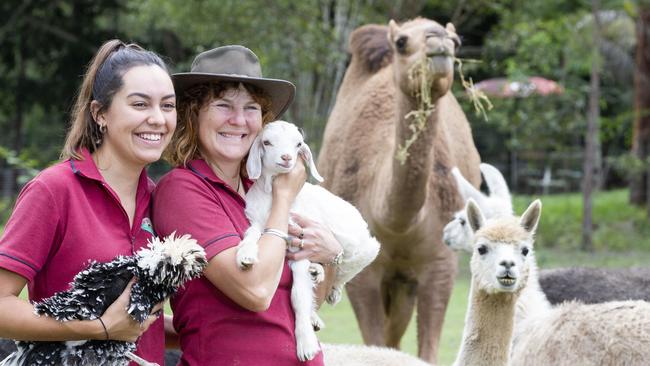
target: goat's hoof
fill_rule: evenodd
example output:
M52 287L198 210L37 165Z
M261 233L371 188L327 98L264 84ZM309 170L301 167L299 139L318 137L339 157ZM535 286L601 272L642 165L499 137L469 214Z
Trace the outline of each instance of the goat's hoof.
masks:
M311 315L311 323L313 327L314 331L319 331L325 327L324 321L319 317L316 311L313 311Z
M320 350L319 343L314 333L312 336L308 337L309 339L303 342L297 341L297 355L299 360L303 362L314 359Z
M244 270L250 269L258 261L257 254L257 248L252 246L242 246L237 250L236 257L237 263L240 268Z
M325 273L324 269L322 265L318 263L311 263L309 267L309 273L311 277L313 282L317 284L322 282L325 278Z
M327 303L331 305L335 305L340 301L342 296L342 292L340 288L334 287L332 287L331 291L327 294L326 299Z

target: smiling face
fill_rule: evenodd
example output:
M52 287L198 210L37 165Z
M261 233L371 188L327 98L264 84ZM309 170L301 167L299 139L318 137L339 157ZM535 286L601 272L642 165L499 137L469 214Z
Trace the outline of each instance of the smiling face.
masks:
M223 168L227 166L238 166L247 154L255 138L262 127L262 107L257 103L246 89L241 86L237 89L231 88L224 91L221 96L207 102L199 111L198 124L199 148L202 154L210 163L214 163Z
M123 85L115 94L110 105L105 111L98 114L95 120L101 125L106 125L107 132L104 134L103 143L97 151L117 159L122 164L141 168L150 163L157 161L170 140L176 126L176 99L172 82L168 74L161 67L154 65L131 67L122 77Z

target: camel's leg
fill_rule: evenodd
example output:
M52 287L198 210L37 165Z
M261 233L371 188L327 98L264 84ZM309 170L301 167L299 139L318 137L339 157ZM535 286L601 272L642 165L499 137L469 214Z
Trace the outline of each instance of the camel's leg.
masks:
M378 266L371 265L367 267L346 285L346 288L365 344L385 346L384 331L385 316L381 291L381 283L383 275L383 269Z
M442 247L442 244L438 243L438 251L439 255L433 262L429 263L430 267L425 271L419 281L419 285L417 289L418 302L417 306L418 356L428 362L436 364L439 344L445 312L450 298L457 270L457 259L455 254L447 248Z
M385 306L387 317L387 321L385 329L386 345L398 349L400 348L400 341L405 332L412 317L415 304L417 283L415 280L409 279L399 275L393 275L385 281L383 287L386 295L385 302Z

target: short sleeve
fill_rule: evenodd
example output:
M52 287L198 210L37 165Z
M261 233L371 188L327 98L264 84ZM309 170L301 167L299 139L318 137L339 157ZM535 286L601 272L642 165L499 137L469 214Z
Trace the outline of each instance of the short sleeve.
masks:
M224 208L218 196L218 192L214 190L201 178L190 173L184 174L177 174L173 171L169 175L163 178L158 184L154 192L153 201L153 221L156 233L162 237L169 235L174 231L178 235L189 234L204 247L208 260L224 250L235 246L242 240L234 224Z
M60 213L53 195L44 182L37 180L31 180L23 189L17 199L13 212L6 225L0 241L0 267L25 277L28 281L32 281L38 272L45 264L57 241L57 232L60 221Z

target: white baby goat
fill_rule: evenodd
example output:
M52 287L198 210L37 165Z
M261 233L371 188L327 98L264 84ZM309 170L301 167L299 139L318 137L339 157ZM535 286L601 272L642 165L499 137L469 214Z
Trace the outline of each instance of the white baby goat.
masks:
M298 128L293 124L283 121L277 121L267 124L252 144L246 166L250 179L257 179L246 194L246 215L251 225L238 247L237 260L239 267L247 268L258 261L258 241L264 230L272 202L272 180L275 175L288 172L293 168L300 154L307 165L312 176L320 182L323 180L316 170L311 152ZM342 286L374 260L379 250L379 243L371 236L367 224L359 212L354 206L319 186L306 183L295 199L291 211L307 217L324 225L330 230L341 245L344 252L341 264L337 265L334 283L326 297L327 302L333 305L341 299ZM310 274L310 262L306 260L289 262L293 275L293 283L291 299L296 318L295 325L298 358L302 361L313 359L320 349L312 324L320 322L315 312L312 278Z

